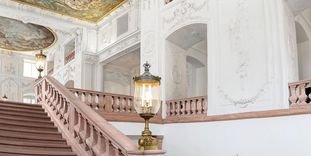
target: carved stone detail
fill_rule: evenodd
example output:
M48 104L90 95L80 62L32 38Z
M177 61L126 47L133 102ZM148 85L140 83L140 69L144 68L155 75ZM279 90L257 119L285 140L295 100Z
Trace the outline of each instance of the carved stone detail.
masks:
M198 0L194 1L186 0L181 0L180 2L175 5L175 7L171 8L170 8L163 13L163 26L164 30L170 30L174 27L176 27L176 26L186 22L187 21L195 20L200 19L204 19L204 17L203 17L206 13L207 10L208 0Z

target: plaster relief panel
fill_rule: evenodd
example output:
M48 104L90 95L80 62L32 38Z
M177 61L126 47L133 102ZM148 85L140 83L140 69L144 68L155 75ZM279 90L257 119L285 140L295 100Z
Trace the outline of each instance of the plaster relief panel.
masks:
M164 34L170 33L173 31L186 24L195 23L205 23L207 22L208 10L208 0L197 0L193 1L189 0L180 0L176 5L172 7L164 8L164 10L162 13L162 25Z
M9 78L9 79L4 80L1 84L1 93L6 94L10 101L18 101L19 99L18 100L19 95L18 94L19 90L18 85L14 80Z
M217 0L219 1L214 1L218 8L214 10L218 16L213 24L217 25L217 32L208 40L213 40L217 38L217 51L210 49L208 49L214 52L209 60L214 63L213 68L209 74L217 74L211 79L214 81L209 91L213 91L211 99L209 102L211 106L210 112L217 114L224 113L243 112L257 110L264 110L275 107L271 105L273 97L273 87L270 85L275 82L274 74L271 68L273 65L273 56L269 51L268 44L268 38L269 32L266 28L270 21L267 20L265 11L267 7L263 0Z

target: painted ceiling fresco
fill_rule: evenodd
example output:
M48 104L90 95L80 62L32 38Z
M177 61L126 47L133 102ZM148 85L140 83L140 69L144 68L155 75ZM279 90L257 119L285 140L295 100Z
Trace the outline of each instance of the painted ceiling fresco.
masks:
M12 0L14 1L47 10L64 15L70 16L82 20L95 23L99 21L104 17L113 11L121 5L127 1L128 0Z
M33 51L47 48L51 46L56 40L56 38L53 32L47 28L42 26L29 23L24 23L21 21L0 16L0 48L8 50L17 51Z

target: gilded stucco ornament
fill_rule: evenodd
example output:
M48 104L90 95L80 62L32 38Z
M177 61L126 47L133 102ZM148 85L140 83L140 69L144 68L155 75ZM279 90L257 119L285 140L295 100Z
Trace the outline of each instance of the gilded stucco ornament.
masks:
M69 16L82 20L95 23L99 21L113 11L123 4L129 0L11 0L13 1L24 4L50 11L56 13L63 15Z

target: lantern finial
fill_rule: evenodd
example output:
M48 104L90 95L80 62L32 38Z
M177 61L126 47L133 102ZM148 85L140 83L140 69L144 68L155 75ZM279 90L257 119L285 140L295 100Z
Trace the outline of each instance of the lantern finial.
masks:
M151 65L148 63L148 61L145 63L144 63L143 67L145 68L145 72L149 72L150 70Z

